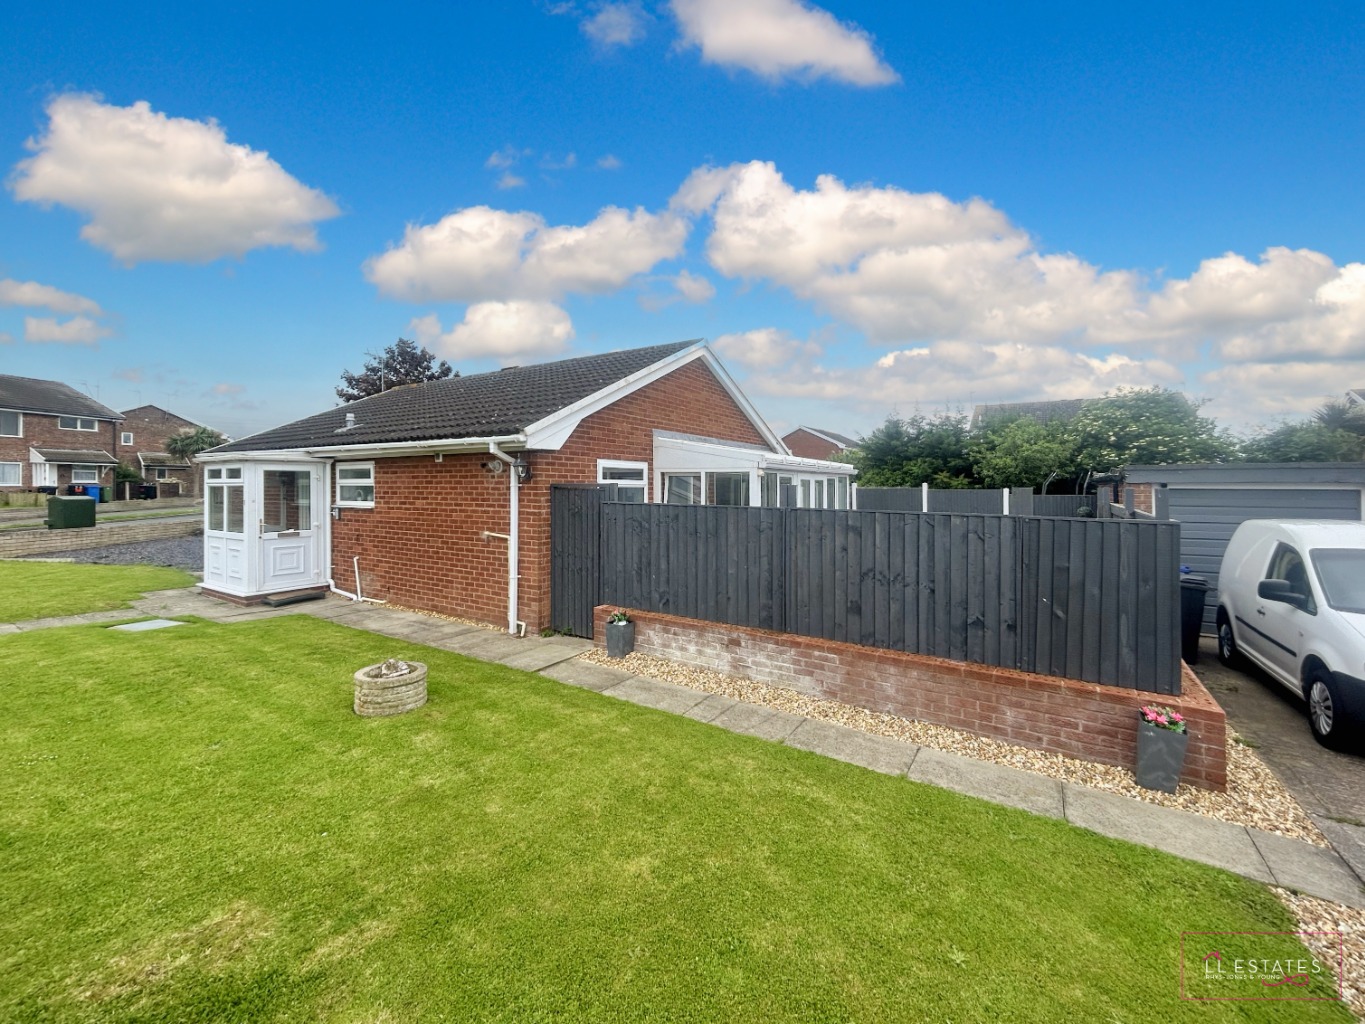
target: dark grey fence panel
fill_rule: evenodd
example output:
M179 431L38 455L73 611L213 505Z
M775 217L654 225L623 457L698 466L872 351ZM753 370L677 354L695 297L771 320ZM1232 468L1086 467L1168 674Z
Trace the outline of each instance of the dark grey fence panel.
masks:
M857 491L857 503L859 511L902 511L917 512L922 511L922 489L918 487L866 487L858 486Z
M1097 499L1095 495L1033 495L1033 514L1038 516L1059 517L1082 517L1095 518L1097 510ZM1024 514L1021 510L1018 514Z
M566 630L577 636L591 638L593 634L592 609L602 602L599 575L601 560L599 549L602 505L606 499L614 495L614 487L556 485L551 487L551 627L557 630Z
M930 489L929 494L927 511L936 513L941 512L964 514L1002 514L1004 509L1004 491L997 489Z

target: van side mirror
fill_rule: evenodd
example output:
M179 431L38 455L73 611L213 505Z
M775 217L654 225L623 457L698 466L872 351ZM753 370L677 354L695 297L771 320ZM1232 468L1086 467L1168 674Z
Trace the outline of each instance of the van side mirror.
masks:
M1257 589L1258 597L1265 600L1289 604L1301 610L1306 610L1308 606L1308 596L1293 589L1293 585L1288 581L1283 580L1267 579L1260 582Z

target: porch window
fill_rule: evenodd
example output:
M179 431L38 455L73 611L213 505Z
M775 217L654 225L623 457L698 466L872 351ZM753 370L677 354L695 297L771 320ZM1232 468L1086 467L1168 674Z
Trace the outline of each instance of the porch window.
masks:
M337 465L336 503L341 506L354 507L373 507L375 502L375 466L373 462L366 463L349 463Z
M71 475L71 483L98 483L100 478L100 467L91 465L73 465Z
M701 474L664 474L665 503L676 504L696 505L702 503L702 479Z
M263 473L262 488L262 530L267 534L312 529L311 502L311 471L290 471L268 470Z
M244 499L243 488L240 483L213 483L208 486L207 503L207 530L212 532L241 535L244 533Z
M629 462L598 460L598 483L613 483L617 485L617 500L622 502L643 503L647 500L646 479L648 464L641 462Z
M841 509L847 509L849 506L849 479L845 476L841 476L837 478L838 489L837 494L836 508Z
M22 414L16 411L0 410L0 436L22 437Z
M22 486L22 463L0 462L0 486Z
M58 425L59 429L86 431L98 431L98 421L92 418L74 417L67 417L63 416L58 418Z
M707 473L707 504L725 506L750 506L750 496L749 491L750 475L746 472Z

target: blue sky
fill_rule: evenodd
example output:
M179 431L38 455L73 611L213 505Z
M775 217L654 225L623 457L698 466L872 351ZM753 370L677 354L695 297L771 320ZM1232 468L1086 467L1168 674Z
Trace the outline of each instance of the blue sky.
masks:
M0 372L66 380L120 409L150 401L238 436L331 406L340 373L401 336L416 338L465 371L692 337L709 337L762 410L781 430L803 422L856 434L888 415L999 401L1097 395L1116 386L1166 384L1207 399L1222 423L1242 429L1300 414L1365 380L1365 13L1358 4L885 4L788 0L673 0L667 3L526 1L474 5L6 5L1 13L0 110Z

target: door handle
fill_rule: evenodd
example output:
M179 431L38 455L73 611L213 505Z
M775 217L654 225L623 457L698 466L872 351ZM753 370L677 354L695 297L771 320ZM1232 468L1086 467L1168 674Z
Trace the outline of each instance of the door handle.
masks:
M1263 616L1266 614L1265 610L1262 608L1257 608L1257 615Z

